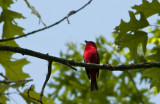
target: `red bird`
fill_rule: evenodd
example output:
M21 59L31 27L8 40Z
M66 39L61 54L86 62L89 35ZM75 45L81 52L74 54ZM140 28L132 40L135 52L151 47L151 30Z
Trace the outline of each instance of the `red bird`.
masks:
M86 41L85 39L86 44L84 52L84 62L87 63L94 63L99 64L100 62L99 55L97 51L96 43L92 41ZM98 88L96 80L98 78L99 74L99 69L97 69L91 68L93 69L89 68L86 68L86 72L89 79L91 79L91 91L95 91L99 89Z

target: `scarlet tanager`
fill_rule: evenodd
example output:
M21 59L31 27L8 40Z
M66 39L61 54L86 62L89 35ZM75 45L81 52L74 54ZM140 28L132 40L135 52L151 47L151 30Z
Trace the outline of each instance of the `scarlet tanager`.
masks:
M84 52L84 62L87 63L94 63L99 64L100 62L99 55L97 51L96 43L92 41L86 41L85 39L86 44ZM97 79L99 75L99 69L90 68L86 68L86 72L89 79L91 79L91 91L97 91L98 89L96 78Z

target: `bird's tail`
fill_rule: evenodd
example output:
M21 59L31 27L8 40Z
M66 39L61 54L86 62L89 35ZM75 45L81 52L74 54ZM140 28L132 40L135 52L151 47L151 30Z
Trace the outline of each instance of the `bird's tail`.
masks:
M98 88L96 78L93 82L93 80L91 80L91 91L98 91Z

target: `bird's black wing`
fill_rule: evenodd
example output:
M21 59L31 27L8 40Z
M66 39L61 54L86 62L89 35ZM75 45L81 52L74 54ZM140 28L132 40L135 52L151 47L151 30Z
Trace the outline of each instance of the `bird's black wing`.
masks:
M90 77L89 72L87 68L85 68L88 78L90 79ZM85 60L84 61L85 63Z
M98 51L97 54L97 64L100 64L100 59ZM99 75L99 69L97 69L97 79Z

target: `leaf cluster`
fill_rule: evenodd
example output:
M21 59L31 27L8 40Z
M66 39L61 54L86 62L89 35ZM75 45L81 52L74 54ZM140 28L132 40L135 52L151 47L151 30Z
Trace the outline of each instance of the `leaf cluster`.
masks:
M16 19L25 19L25 18L22 14L15 11L12 11L10 7L15 3L14 0L0 0L0 6L2 10L1 14L0 15L0 23L3 23L3 32L1 36L1 39L5 39L14 37L18 35L20 36L24 34L23 32L24 28L19 26L17 22L16 23ZM10 52L1 51L0 54L0 64L4 69L5 76L11 81L24 80L30 77L28 73L23 72L22 68L26 65L30 63L29 62L26 58L22 58L18 59L13 58L14 53ZM18 82L18 83L11 84L13 83L6 84L8 83L0 83L0 104L6 104L6 102L10 100L10 94L14 94L12 92L16 91L18 95L20 95L28 104L32 103L37 104L37 102L31 101L28 97L27 99L26 87L24 86L25 82ZM0 45L11 46L17 47L19 46L14 39L13 41L9 41L1 42ZM32 94L32 96L39 96L36 94L40 94L35 92L35 93ZM46 100L43 100L50 104L47 99L50 99L45 97ZM0 76L0 79L3 79L2 76ZM19 89L24 89L21 91L19 91ZM29 6L29 3L25 0L28 4ZM9 92L11 89L11 93ZM49 100L53 102L51 99ZM36 11L35 8L34 11ZM37 14L39 13L37 12L36 12ZM41 22L43 21L41 20L40 20ZM1 72L3 71L1 70L0 70Z
M152 2L150 2L146 0L142 0L142 4L133 6L132 9L136 10L136 12L135 13L130 11L129 10L130 20L128 23L121 20L121 21L120 25L115 28L115 30L114 34L116 38L114 43L118 45L120 49L128 48L130 50L129 52L131 56L130 60L132 60L135 62L133 63L146 62L159 62L159 39L159 20L157 20L157 22L154 28L153 27L149 27L150 25L149 21L147 19L153 15L158 14L159 16L159 8L160 2L159 4L158 0L152 0ZM143 76L145 77L149 77L152 79L151 84L151 88L155 86L156 87L158 92L160 91L159 78L160 77L158 77L160 73L158 70L160 70L159 68L150 68L146 70L145 69ZM139 20L135 17L140 16L140 18ZM141 58L141 61L138 60ZM148 50L147 48L148 45Z

